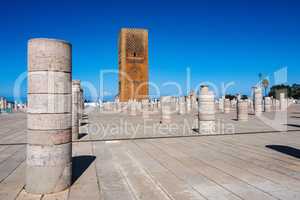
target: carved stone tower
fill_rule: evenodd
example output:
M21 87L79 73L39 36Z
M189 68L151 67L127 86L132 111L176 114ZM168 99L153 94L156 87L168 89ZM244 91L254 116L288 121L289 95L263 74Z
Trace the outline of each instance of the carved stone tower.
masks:
M132 99L140 100L148 98L148 31L145 29L128 29L122 28L120 32L119 41L119 97L122 102Z

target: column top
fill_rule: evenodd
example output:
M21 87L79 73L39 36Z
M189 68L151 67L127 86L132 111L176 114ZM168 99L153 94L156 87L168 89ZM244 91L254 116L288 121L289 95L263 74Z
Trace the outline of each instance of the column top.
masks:
M70 45L71 45L71 43L65 40L53 38L32 38L28 40L28 43L36 41L48 41L59 42L64 43Z

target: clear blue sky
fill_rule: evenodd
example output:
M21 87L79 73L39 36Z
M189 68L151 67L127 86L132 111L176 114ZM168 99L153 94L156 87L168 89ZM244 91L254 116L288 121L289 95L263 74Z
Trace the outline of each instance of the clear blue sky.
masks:
M118 53L117 44L120 27L139 27L149 29L149 80L161 86L161 94L177 92L173 86L166 87L161 85L167 81L176 81L186 89L186 66L191 69L191 87L195 87L199 82L208 81L220 86L221 82L235 81L235 86L231 88L230 93L240 92L248 94L251 87L257 82L259 71L265 75L272 74L283 66L288 66L288 83L299 83L300 67L300 1L280 0L259 1L253 0L236 0L174 1L142 1L109 1L93 0L55 1L11 0L1 3L0 12L0 67L1 71L0 86L0 96L12 96L12 88L17 77L26 70L27 44L28 39L36 37L46 37L63 39L71 42L73 46L73 79L80 79L84 81L89 81L99 89L99 71L105 69L118 69ZM105 77L105 91L112 94L116 94L118 85L116 76ZM22 88L27 88L25 83Z

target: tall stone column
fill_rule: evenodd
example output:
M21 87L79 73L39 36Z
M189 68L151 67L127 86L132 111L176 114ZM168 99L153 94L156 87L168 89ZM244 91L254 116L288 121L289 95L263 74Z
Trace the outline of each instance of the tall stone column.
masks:
M161 110L161 123L170 123L171 121L171 97L169 96L163 96L160 98Z
M254 90L254 111L256 116L260 116L262 113L262 88L260 87L255 87Z
M210 134L215 132L215 112L214 95L212 91L209 91L208 86L204 85L203 84L200 89L198 101L199 101L198 105L198 127L199 133Z
M237 104L237 117L238 121L248 121L248 101L246 100L239 100Z
M72 138L73 140L77 140L79 137L79 126L80 108L80 80L73 80L72 83Z
M42 194L58 192L67 188L71 185L72 167L72 146L71 139L72 135L71 122L72 117L71 70L72 63L71 58L71 44L60 40L50 39L33 39L28 41L28 88L27 135L26 182L25 188L27 192L32 193Z
M228 98L224 99L224 113L226 114L230 113L231 109L231 106L230 99L226 99Z
M271 112L272 108L272 101L270 97L265 97L264 100L264 111L267 112Z

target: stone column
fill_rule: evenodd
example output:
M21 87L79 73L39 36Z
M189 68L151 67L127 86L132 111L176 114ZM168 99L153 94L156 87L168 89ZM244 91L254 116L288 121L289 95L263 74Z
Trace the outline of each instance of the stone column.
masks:
M255 87L254 90L254 111L256 116L260 116L262 113L262 91L261 87Z
M231 108L232 111L236 110L237 106L237 100L236 99L232 99L230 102Z
M72 83L72 138L73 140L77 140L79 137L79 119L80 113L79 115L80 109L80 80L73 80Z
M219 103L218 101L219 105L219 109L222 114L224 111L224 99L223 98L219 98Z
M246 100L239 100L237 104L237 117L238 121L248 121L248 101Z
M143 118L149 118L149 101L147 100L142 100L142 114Z
M81 120L83 120L84 103L83 98L83 90L80 85L79 101L78 104L79 102L79 127L80 125Z
M265 97L264 100L264 111L267 112L271 112L272 108L272 102L270 97Z
M191 104L193 105L191 105L193 113L195 110L198 110L198 108L195 92L193 91L190 92Z
M179 102L178 106L179 104L179 109L178 113L181 115L185 114L185 107L186 109L185 101L185 97L184 96L180 96L178 100L179 101L178 104Z
M1 96L0 101L0 112L3 112L4 106L4 100Z
M280 101L277 99L275 99L275 103L276 111L280 111Z
M214 95L212 91L209 91L208 86L204 85L202 86L201 86L198 99L199 103L198 104L198 129L199 133L208 134L215 133L215 110L214 99Z
M169 96L163 96L160 98L161 110L161 123L170 123L171 121L171 97Z
M192 97L188 96L186 98L186 112L189 113L191 112L192 108L191 98Z
M136 116L137 115L136 110L137 109L136 105L136 101L134 100L135 101L130 101L129 106L129 115L132 116Z
M285 93L280 93L280 111L286 111L287 109L287 101L285 97Z
M224 99L224 113L226 114L230 113L231 109L231 106L230 99L226 99L228 98Z
M16 100L14 103L14 112L17 112L18 110L18 104Z
M50 39L33 39L28 41L28 87L27 138L26 181L25 188L27 192L32 193L42 194L58 192L67 188L71 185L72 169L72 148L71 137L72 109L71 68L72 64L71 57L71 44L60 40Z
M3 108L6 112L7 106L7 101L4 97L3 104Z

